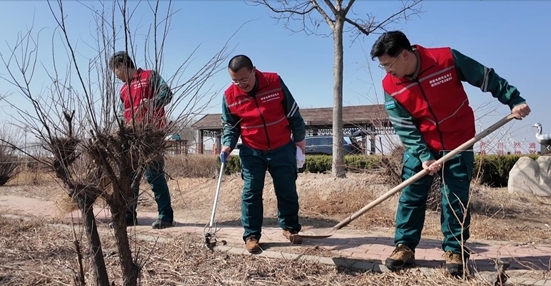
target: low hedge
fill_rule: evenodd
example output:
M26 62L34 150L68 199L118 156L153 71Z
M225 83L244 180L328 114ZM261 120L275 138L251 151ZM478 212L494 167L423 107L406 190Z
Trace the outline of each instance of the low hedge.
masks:
M538 155L526 155L479 155L475 156L475 168L473 173L473 177L478 179L480 183L495 187L503 187L508 185L509 172L521 156L522 157L529 157L535 160L540 156Z
M507 185L509 172L520 157L527 156L533 159L537 159L539 155L505 155L501 156L495 155L475 155L475 167L473 173L473 177L477 179L480 183L495 187L502 187ZM383 167L379 156L350 155L345 157L345 169L349 172L354 172L379 169ZM331 172L332 160L332 156L328 155L307 155L305 166L301 171L309 173L327 173ZM225 174L239 173L241 168L239 156L231 156L226 164Z

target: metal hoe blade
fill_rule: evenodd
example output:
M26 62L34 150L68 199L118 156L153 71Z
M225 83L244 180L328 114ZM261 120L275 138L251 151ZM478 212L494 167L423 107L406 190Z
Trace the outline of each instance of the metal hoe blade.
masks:
M337 229L332 228L330 229L315 229L303 230L299 233L292 236L299 236L305 238L317 239L321 239L330 237L336 233Z
M312 229L306 230L295 235L305 238L318 239L327 238L335 234L335 232L359 217L369 210L378 205L400 191L405 187L411 184L429 173L425 170L421 171L407 180L404 181L364 207L343 220L333 227L329 229ZM466 150L482 139L495 131L510 121L515 118L511 113L496 123L484 130L473 138L464 143L455 149L451 151L434 163L441 164L451 159L458 154Z

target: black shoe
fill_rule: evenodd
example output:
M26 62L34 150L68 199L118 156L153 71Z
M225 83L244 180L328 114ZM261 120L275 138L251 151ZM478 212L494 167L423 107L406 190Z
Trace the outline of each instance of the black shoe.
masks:
M415 265L415 254L409 247L402 244L399 244L392 253L385 261L385 265L389 270L394 271L399 270L405 267Z
M131 219L133 218L127 218L125 219L127 227L139 225L138 224L137 218ZM113 229L113 222L110 222L109 224L109 228Z
M152 228L155 229L162 229L174 226L174 224L173 222L169 222L161 220L162 219L158 219L152 224Z

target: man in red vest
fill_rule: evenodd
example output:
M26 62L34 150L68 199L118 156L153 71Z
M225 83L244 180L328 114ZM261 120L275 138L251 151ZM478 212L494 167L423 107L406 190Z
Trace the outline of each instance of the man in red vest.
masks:
M395 270L415 263L414 253L420 239L424 221L427 196L435 173L442 170L443 183L441 188L442 198L441 230L444 236L442 248L445 253L446 268L453 275L462 275L463 267L470 255L463 244L469 239L470 211L463 211L469 200L469 190L474 164L474 153L472 149L462 152L442 166L433 163L444 155L475 136L475 118L462 82L467 82L485 92L489 92L503 104L508 105L519 120L530 114L530 109L516 87L511 85L493 70L449 47L435 48L428 48L418 45L411 45L407 37L400 30L383 33L374 44L371 51L372 59L378 58L380 65L387 73L382 82L385 96L385 107L394 128L406 149L403 159L402 179L407 179L424 169L431 174L403 189L396 214L395 249L386 262L386 267Z
M254 253L261 251L259 243L263 218L263 203L262 196L266 171L272 176L278 207L278 222L286 238L297 245L303 242L300 236L295 236L301 229L298 216L299 206L296 183L298 169L296 155L297 147L305 153L305 123L299 111L299 107L289 90L277 73L262 72L256 69L249 58L243 55L237 55L230 60L228 70L233 83L225 92L222 103L223 132L221 153L229 154L235 147L240 135L242 140L239 150L244 186L242 196L242 224L244 228L243 239L249 252Z
M152 70L137 69L133 61L125 51L115 53L110 60L109 64L118 79L124 83L120 90L121 106L122 113L118 118L129 124L134 124L139 125L150 124L158 128L164 128L166 124L165 106L171 101L173 94L170 88L160 75ZM173 225L173 210L171 204L171 199L164 171L164 158L161 157L146 167L145 176L152 189L158 208L158 219L152 224L152 228L157 229L162 229ZM139 192L139 185L134 191L134 198L129 199L129 208L126 215L126 220L127 226L137 225L137 220L136 203Z

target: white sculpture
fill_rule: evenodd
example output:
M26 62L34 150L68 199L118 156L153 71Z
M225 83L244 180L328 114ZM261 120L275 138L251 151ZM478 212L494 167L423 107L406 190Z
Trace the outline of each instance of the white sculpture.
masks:
M536 128L537 128L538 131L535 136L537 141L540 145L545 146L547 151L550 152L551 150L551 135L549 134L542 134L542 126L540 123L536 123L532 126Z

